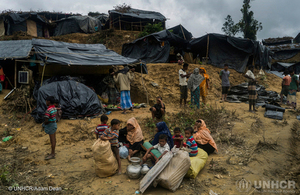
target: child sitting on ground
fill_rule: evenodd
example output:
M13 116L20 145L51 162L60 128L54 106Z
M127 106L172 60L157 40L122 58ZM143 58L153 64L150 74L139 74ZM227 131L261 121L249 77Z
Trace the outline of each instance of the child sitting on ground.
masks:
M103 133L101 137L102 140L109 140L111 144L111 148L117 160L118 164L118 174L122 174L121 166L121 162L119 152L119 147L118 149L119 144L118 139L119 135L120 121L117 119L113 119L111 122L111 127L106 129Z
M185 129L185 136L187 139L186 143L183 145L185 146L192 150L193 151L189 152L189 156L192 157L196 156L198 153L198 148L197 144L194 139L193 136L194 131L192 127L189 127Z
M180 128L178 127L177 126L174 130L174 136L172 137L174 142L174 146L175 144L177 149L178 148L182 147L183 140L184 138L181 134Z
M167 140L168 136L164 134L160 134L162 135L159 135L159 143L152 147L148 149L142 160L141 165L149 159L155 161L155 165L169 150L170 152L170 148L167 142ZM154 149L157 149L161 154L159 158L157 158L149 152Z
M100 138L105 130L110 127L106 124L108 122L108 118L107 115L103 114L100 119L101 120L101 124L98 125L95 130L96 139Z

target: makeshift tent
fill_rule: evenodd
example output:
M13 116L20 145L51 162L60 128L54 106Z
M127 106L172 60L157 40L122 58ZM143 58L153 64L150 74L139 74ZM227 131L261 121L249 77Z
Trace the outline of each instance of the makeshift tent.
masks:
M98 98L96 93L91 89L85 85L81 83L77 82L73 80L69 80L65 81L60 81L54 82L41 86L38 91L37 106L35 110L31 114L34 118L37 123L42 123L44 120L44 115L47 108L46 103L46 98L49 96L54 96L59 102L61 106L62 112L62 118L66 118L70 119L75 118L82 118L88 116L93 116L98 115L103 113L102 105Z
M32 48L32 41L30 40L12 40L8 41L0 41L0 59L18 59L27 58Z
M101 20L99 21L103 24L107 23L106 22L109 18L110 17L106 14L100 14L94 18L97 18L95 19Z
M52 63L64 65L87 65L91 66L104 65L126 65L131 64L139 62L135 59L124 57L111 50L106 49L105 45L99 44L81 44L61 42L43 39L33 39L32 42L34 48L38 59L39 59L47 63Z
M270 38L262 40L263 45L269 46L276 45L291 44L293 41L293 37L283 37L281 38Z
M164 63L168 62L169 55L170 51L170 47L173 46L179 49L185 49L188 43L188 42L176 35L172 33L167 30L162 30L164 31L157 32L138 39L130 43L127 43L123 45L122 50L122 54L123 56L137 59L141 59L143 62L150 63Z
M165 28L165 24L166 18L162 14L158 12L141 10L131 8L127 10L123 11L115 10L109 10L110 28L114 28L122 30L142 30L142 27L149 23L153 24L161 22L163 26L163 28Z
M47 28L47 21L42 18L41 16L36 13L32 13L27 12L23 13L9 13L3 17L7 18L4 20L8 23L7 26L6 33L7 35L11 35L15 32L21 31L26 32L27 32L28 35L42 37L44 34L44 30L48 29Z
M300 62L296 63L287 63L277 62L271 65L271 71L273 71L284 72L285 70L289 71L293 71L292 70L297 74L299 74L300 72Z
M185 29L181 24L179 25L178 25L168 29L170 31L174 34L182 38L182 39L190 41L191 40L193 36L191 32L187 31L186 27Z
M102 23L97 19L89 16L73 16L57 21L56 22L57 25L54 32L54 36L64 35L74 33L92 33L96 32L96 28L97 30L101 30Z
M232 37L224 35L216 34L207 34L207 35L194 39L190 41L187 50L192 53L196 56L199 55L199 57L205 57L208 55L212 65L222 68L225 63L229 65L229 69L230 68L234 69L239 72L244 72L245 70L250 56L253 55L253 56L258 55L257 53L258 42L247 39Z

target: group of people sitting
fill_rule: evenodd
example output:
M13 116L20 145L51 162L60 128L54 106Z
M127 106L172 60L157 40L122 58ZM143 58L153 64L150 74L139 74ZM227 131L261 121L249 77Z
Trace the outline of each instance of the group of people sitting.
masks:
M188 126L184 131L184 135L185 136L181 135L181 129L177 127L174 130L174 135L172 135L166 123L162 121L156 124L156 133L150 142L144 142L143 132L137 120L133 117L128 120L125 128L120 129L120 121L117 119L112 119L110 128L107 124L109 118L105 115L101 115L101 123L96 127L95 134L97 139L108 140L110 141L112 150L118 162L119 170L119 174L121 174L121 163L118 146L120 141L126 146L127 146L129 154L128 156L128 160L140 151L142 150L147 151L143 157L141 164L146 162L149 159L151 159L153 163L157 163L167 152L175 146L178 148L185 147L190 149L189 155L192 157L197 156L198 148L201 148L209 154L211 154L218 151L217 146L209 131L204 121L200 119L195 122L194 128ZM185 137L186 141L184 143L184 138Z

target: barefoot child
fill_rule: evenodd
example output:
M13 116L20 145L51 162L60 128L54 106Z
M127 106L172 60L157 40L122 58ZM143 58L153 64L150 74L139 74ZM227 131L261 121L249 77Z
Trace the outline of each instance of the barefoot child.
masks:
M180 128L178 127L177 126L174 130L174 136L172 137L174 141L174 146L175 144L177 149L178 148L182 147L183 140L184 138L181 134Z
M196 156L198 153L198 148L197 144L194 139L193 137L194 129L191 127L189 127L185 129L185 136L187 139L186 143L184 145L188 147L188 148L192 150L193 151L189 152L189 156L192 157Z
M155 161L155 165L169 150L170 152L170 148L167 142L167 140L168 136L164 134L160 134L162 135L159 135L159 143L152 147L148 149L142 160L141 165L149 159ZM149 152L154 149L157 149L161 154L159 158L157 158Z
M101 120L101 124L100 124L96 127L95 132L96 139L100 138L105 130L110 127L107 125L108 119L107 115L103 114L100 119Z
M115 155L118 162L118 174L122 174L121 166L121 162L120 158L118 145L119 145L118 139L119 135L120 121L117 119L113 119L111 122L111 127L106 129L103 133L101 137L102 140L109 140L111 144L111 148L114 154Z
M44 130L46 134L49 134L51 146L51 154L45 157L45 161L46 160L54 159L55 157L56 136L57 125L56 122L56 117L57 111L54 104L55 100L56 99L52 96L48 96L46 99L46 104L48 107L45 113L45 120L42 126L44 127Z

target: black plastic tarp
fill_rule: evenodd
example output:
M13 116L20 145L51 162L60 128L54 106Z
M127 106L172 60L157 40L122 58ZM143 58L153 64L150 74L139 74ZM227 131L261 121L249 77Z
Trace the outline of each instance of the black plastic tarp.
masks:
M87 65L94 66L101 65L99 66L106 65L125 65L132 64L138 62L138 60L130 58L124 57L111 50L106 49L105 45L99 44L81 44L61 42L43 39L33 39L32 42L34 48L36 52L37 58L44 61L48 63L53 63L63 65Z
M96 18L96 19L100 20L101 23L106 23L106 22L109 18L110 17L106 14L100 14L94 18Z
M209 37L209 44L208 55L212 65L222 68L225 63L229 65L229 69L230 68L234 69L239 72L244 72L247 66L248 60L251 55L254 55L257 50L258 42L247 39L232 37L224 35L218 34L210 34L194 39L190 41L188 47L188 51L194 53L196 57L198 53L200 57L205 57L207 52L207 47L208 35Z
M191 32L187 31L186 27L185 29L181 24L179 25L178 25L168 29L170 31L174 34L182 38L183 39L188 40L188 41L192 39L193 36Z
M231 87L229 92L227 98L229 102L237 103L244 102L248 102L249 98L248 89L248 83L244 83L234 86ZM276 102L280 101L280 97L278 93L273 91L266 91L264 86L260 85L258 85L257 84L256 89L258 95L257 100L257 105L263 106L264 105L268 102Z
M300 62L296 63L288 63L276 62L271 65L271 71L275 71L282 72L282 73L287 70L288 71L292 71L292 70L297 74L299 74L300 72Z
M32 41L30 40L12 40L8 41L0 41L0 59L18 59L27 58L32 48Z
M56 21L57 25L54 32L54 36L56 36L74 33L92 33L96 32L95 27L97 27L99 31L100 29L101 31L101 21L96 18L88 16L72 16L65 19L62 19L58 21Z
M283 50L278 51L274 51L274 55L273 53L272 57L275 61L276 60L284 60L292 58L298 54L299 52L300 54L300 48L295 49Z
M283 118L283 112L268 110L267 110L264 115L265 117L278 120L282 120Z
M157 32L138 39L130 43L127 43L123 45L122 50L122 54L123 56L132 58L136 59L140 59L144 62L149 63L164 63L168 62L169 55L171 46L175 47L179 49L185 49L188 43L188 42L176 35L167 30L162 30L164 31Z
M161 21L165 21L167 19L161 13L152 11L148 11L136 9L131 8L125 12L123 12L115 10L109 10L109 14L113 14L117 16L119 15L120 17L127 16L132 18L147 19L153 19Z
M31 114L34 118L37 123L40 123L44 121L44 114L47 108L46 103L46 98L49 96L53 96L58 99L61 106L62 112L62 117L70 119L75 118L82 118L86 116L93 116L104 113L103 112L102 104L94 91L85 85L81 83L77 82L73 80L69 80L67 81L59 81L50 83L42 86L38 91L37 106L35 110Z

